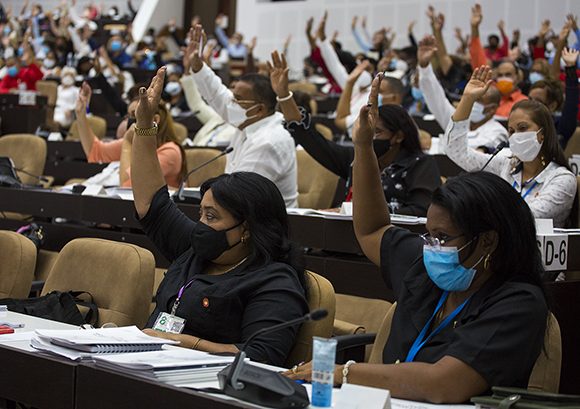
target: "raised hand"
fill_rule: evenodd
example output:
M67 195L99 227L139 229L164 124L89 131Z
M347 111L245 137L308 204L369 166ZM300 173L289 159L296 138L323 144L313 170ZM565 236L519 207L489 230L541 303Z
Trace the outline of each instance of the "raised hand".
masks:
M352 84L356 83L356 82L363 72L367 70L370 65L370 63L368 60L364 60L353 69L349 75L347 81L348 82Z
M139 128L151 128L153 125L153 119L158 110L158 106L161 99L166 70L165 66L159 69L150 84L148 88L142 87L139 90L139 100L135 111L136 121L136 126Z
M83 82L80 88L77 100L75 104L75 110L77 117L86 115L86 109L90 102L90 99L92 95L92 90L87 82Z
M432 36L426 36L419 42L417 52L417 61L420 66L424 68L428 66L430 62L437 50L436 43L436 39Z
M567 41L567 39L570 33L571 27L571 25L570 20L567 20L564 25L559 34L558 39L559 42L561 47L564 47Z
M575 31L578 30L577 17L570 13L570 14L567 15L567 19L570 23L570 25L571 29Z
M256 46L257 42L257 37L253 36L251 40L247 47L248 54L253 54L253 52Z
M283 46L283 50L287 51L289 47L292 39L292 34L289 34L285 40Z
M339 31L337 30L335 30L331 39L332 44L333 43L336 42L339 35Z
M315 18L311 17L307 20L306 28L305 30L307 35L311 35L309 34L311 33L314 21L314 19Z
M547 20L542 21L541 26L539 32L539 36L541 36L543 38L550 30L550 24L551 26L550 20L546 19Z
M185 50L183 57L183 62L184 70L185 74L189 74L191 69L194 73L200 71L203 67L203 62L200 56L200 51L203 27L199 24L191 28L188 34L189 42Z
M504 20L499 20L498 24L497 25L498 30L502 33L506 32L505 31L505 24Z
M325 11L324 15L319 24L317 31L317 36L320 40L321 41L325 41L326 39L326 35L325 31L326 23L328 15L328 11Z
M270 81L273 89L277 96L281 98L287 97L289 94L288 81L288 74L289 70L284 54L280 55L277 50L271 53L272 60L271 64L268 60L267 64L268 70L270 74Z
M463 92L463 98L472 99L470 100L475 101L482 97L488 89L492 83L492 72L490 66L480 66L474 70L470 80L467 84Z
M436 30L440 31L443 29L445 21L445 16L443 13L439 13L436 18L435 20L434 27Z
M351 29L354 30L356 29L357 22L358 20L358 16L354 15L356 16L353 16L351 23Z
M366 16L364 16L362 17L361 26L364 28L362 29L366 29L367 25L367 20Z
M431 24L433 25L434 22L436 17L436 13L434 7L431 5L429 5L427 10L426 14L429 19Z
M471 17L470 22L472 27L479 27L482 21L483 17L482 12L482 8L480 4L476 4L472 7L471 12Z
M368 104L362 107L360 111L359 116L354 125L352 136L354 144L360 146L371 146L374 137L376 125L379 113L378 112L378 96L380 87L380 83L383 77L383 73L379 73L373 80L371 87Z
M576 62L580 53L579 51L572 48L564 48L562 51L562 57L565 63L566 67L574 67L576 66Z
M416 24L416 20L412 20L408 25L407 30L408 34L412 34L415 26Z

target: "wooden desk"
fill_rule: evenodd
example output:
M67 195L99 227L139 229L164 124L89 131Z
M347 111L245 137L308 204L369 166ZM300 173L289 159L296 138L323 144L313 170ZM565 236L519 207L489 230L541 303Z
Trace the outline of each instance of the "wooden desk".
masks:
M47 105L48 100L46 96L36 95L36 104L31 106L19 104L19 94L0 94L0 108L1 130L1 135L16 133L29 133L34 134L40 125L44 125L46 119Z

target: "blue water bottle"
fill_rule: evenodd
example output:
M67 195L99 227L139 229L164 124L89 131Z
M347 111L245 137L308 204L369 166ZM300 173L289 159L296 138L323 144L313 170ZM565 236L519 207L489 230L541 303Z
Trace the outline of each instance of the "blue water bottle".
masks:
M311 402L313 406L327 408L332 406L332 392L334 381L334 373L336 354L336 349L337 343L336 339L327 339L318 337L314 337L313 342L312 382L312 397Z

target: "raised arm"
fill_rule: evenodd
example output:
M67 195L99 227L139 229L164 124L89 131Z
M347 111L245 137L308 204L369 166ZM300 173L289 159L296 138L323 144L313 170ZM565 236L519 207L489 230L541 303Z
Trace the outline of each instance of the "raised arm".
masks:
M166 67L161 67L156 74L147 90L143 86L139 91L139 101L135 112L136 120L136 133L133 143L131 155L131 176L135 207L140 218L144 217L148 211L152 200L156 192L165 185L165 182L157 156L157 139L153 120L160 101L166 71Z
M367 69L370 64L368 60L365 60L357 66L349 75L338 102L336 112L335 125L343 131L346 131L348 127L347 121L347 117L351 115L350 106L354 87L362 73Z
M353 165L353 223L356 237L365 255L376 265L380 266L380 250L383 234L388 228L392 227L388 208L380 178L380 171L377 159L373 149L373 140L378 113L378 95L382 74L379 74L372 82L369 104L361 108L360 115L353 129L353 138L355 153Z
M360 34L357 30L357 26L358 16L355 15L352 20L351 27L351 31L355 39L355 40L363 52L367 52L371 50L372 46L372 45L368 43L362 38Z
M565 86L565 100L558 128L558 132L562 137L561 144L565 147L568 141L572 136L576 130L578 111L579 109L578 104L580 92L576 70L577 62L579 54L579 50L569 49L564 49L562 54L565 64L566 85Z
M567 41L571 28L570 20L567 20L559 34L557 44L553 61L551 63L551 73L553 78L557 80L559 77L561 69L560 60L561 59L563 50L566 45Z
M500 20L497 25L502 41L501 45L499 48L500 54L501 52L502 57L506 57L508 55L509 45L509 40L505 32L505 24L504 20Z
M481 23L483 18L481 5L477 4L471 9L471 17L470 21L471 29L471 37L469 49L471 60L471 65L474 69L482 65L486 65L487 61L484 49L481 43L479 31L479 27Z
M75 111L77 122L77 128L79 132L79 136L84 153L88 158L94 142L97 138L88 123L86 112L87 108L89 105L92 92L91 88L87 82L83 82L79 92L78 98L75 107Z
M436 40L437 44L436 52L443 75L446 75L449 71L453 64L451 57L448 55L442 33L443 26L445 21L445 16L441 13L435 15L434 11L430 5L430 9L428 15L431 19L431 23L433 34Z
M344 90L348 77L348 73L346 69L341 63L335 50L331 43L330 39L327 38L325 30L327 18L327 13L326 11L319 25L317 32L317 37L320 41L320 51L323 59L330 73L340 87Z

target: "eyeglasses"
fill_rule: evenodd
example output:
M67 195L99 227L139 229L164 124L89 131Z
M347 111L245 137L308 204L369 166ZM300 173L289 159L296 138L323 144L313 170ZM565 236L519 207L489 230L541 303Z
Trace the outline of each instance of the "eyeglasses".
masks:
M244 104L257 103L257 101L253 100L239 100L235 98L232 98L232 102L233 102L239 105Z
M450 242L454 240L464 236L463 234L442 239L435 237L431 236L430 233L426 233L419 236L424 240L425 244L426 244L435 248L439 248Z

